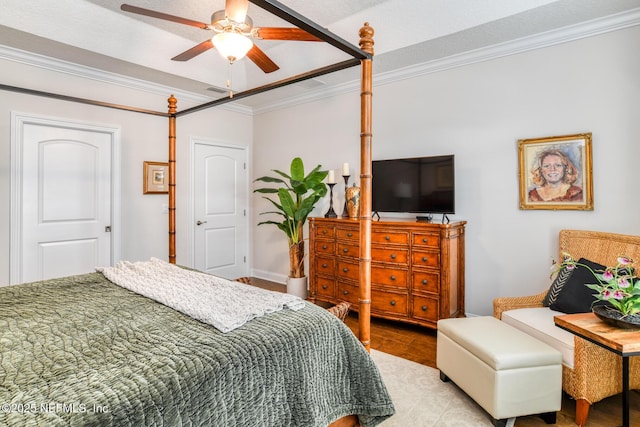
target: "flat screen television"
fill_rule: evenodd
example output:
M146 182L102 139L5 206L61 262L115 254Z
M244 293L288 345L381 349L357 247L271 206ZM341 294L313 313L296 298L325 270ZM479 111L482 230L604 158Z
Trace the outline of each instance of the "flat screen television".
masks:
M455 214L455 177L454 155L436 156L382 160L373 160L372 165L372 212L400 213L437 214Z

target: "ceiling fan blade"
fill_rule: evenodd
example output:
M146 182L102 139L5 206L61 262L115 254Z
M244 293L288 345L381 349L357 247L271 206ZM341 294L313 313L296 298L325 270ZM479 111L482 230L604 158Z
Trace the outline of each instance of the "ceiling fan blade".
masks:
M321 39L299 28L291 28L265 27L256 29L256 37L267 40L284 40L307 41L322 41Z
M247 57L257 65L262 71L266 73L270 73L278 70L279 66L274 63L258 46L254 44L247 54Z
M161 19L195 27L203 29L209 29L209 24L188 19L155 11L127 4L121 4L121 10L133 13L151 17Z
M207 39L201 43L182 53L172 58L172 60L177 61L187 61L204 52L214 47L213 43L212 43L211 39Z
M235 22L240 23L244 23L247 13L249 5L249 0L226 0L225 7L225 13L228 18Z

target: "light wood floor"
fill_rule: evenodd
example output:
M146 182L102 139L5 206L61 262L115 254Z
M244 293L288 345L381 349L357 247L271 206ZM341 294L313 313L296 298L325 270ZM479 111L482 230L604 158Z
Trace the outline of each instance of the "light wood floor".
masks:
M436 332L428 328L380 319L372 318L371 323L371 348L435 368L436 364ZM614 396L593 404L590 410L587 427L608 427L621 425L621 396ZM565 394L563 398L561 411L557 415L557 426L573 426L575 415L575 402ZM640 393L632 390L631 397L631 427L640 427ZM529 416L516 419L515 427L535 427L548 425L538 417ZM257 279L252 279L252 283L275 291L285 291L286 286ZM357 313L350 313L345 322L356 335L358 331L358 322Z

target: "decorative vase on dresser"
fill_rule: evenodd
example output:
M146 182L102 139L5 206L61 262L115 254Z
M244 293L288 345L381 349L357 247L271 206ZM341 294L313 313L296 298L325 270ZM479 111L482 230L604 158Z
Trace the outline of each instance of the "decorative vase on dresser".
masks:
M440 318L464 317L465 281L465 221L441 224L411 221L372 221L371 244L371 315L435 328ZM359 221L349 219L309 218L310 240L310 269L309 300L333 303L344 301L352 303L354 311L358 309L359 251Z

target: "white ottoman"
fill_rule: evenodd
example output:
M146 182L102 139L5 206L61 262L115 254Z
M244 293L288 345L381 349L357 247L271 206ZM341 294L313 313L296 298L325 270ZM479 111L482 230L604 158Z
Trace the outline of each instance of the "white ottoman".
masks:
M493 417L496 426L504 426L508 418L536 414L540 414L548 425L556 422L556 413L561 407L562 379L562 358L561 353L544 343L495 318L487 317L454 318L438 320L437 333L437 364L442 381L451 380L473 399Z

